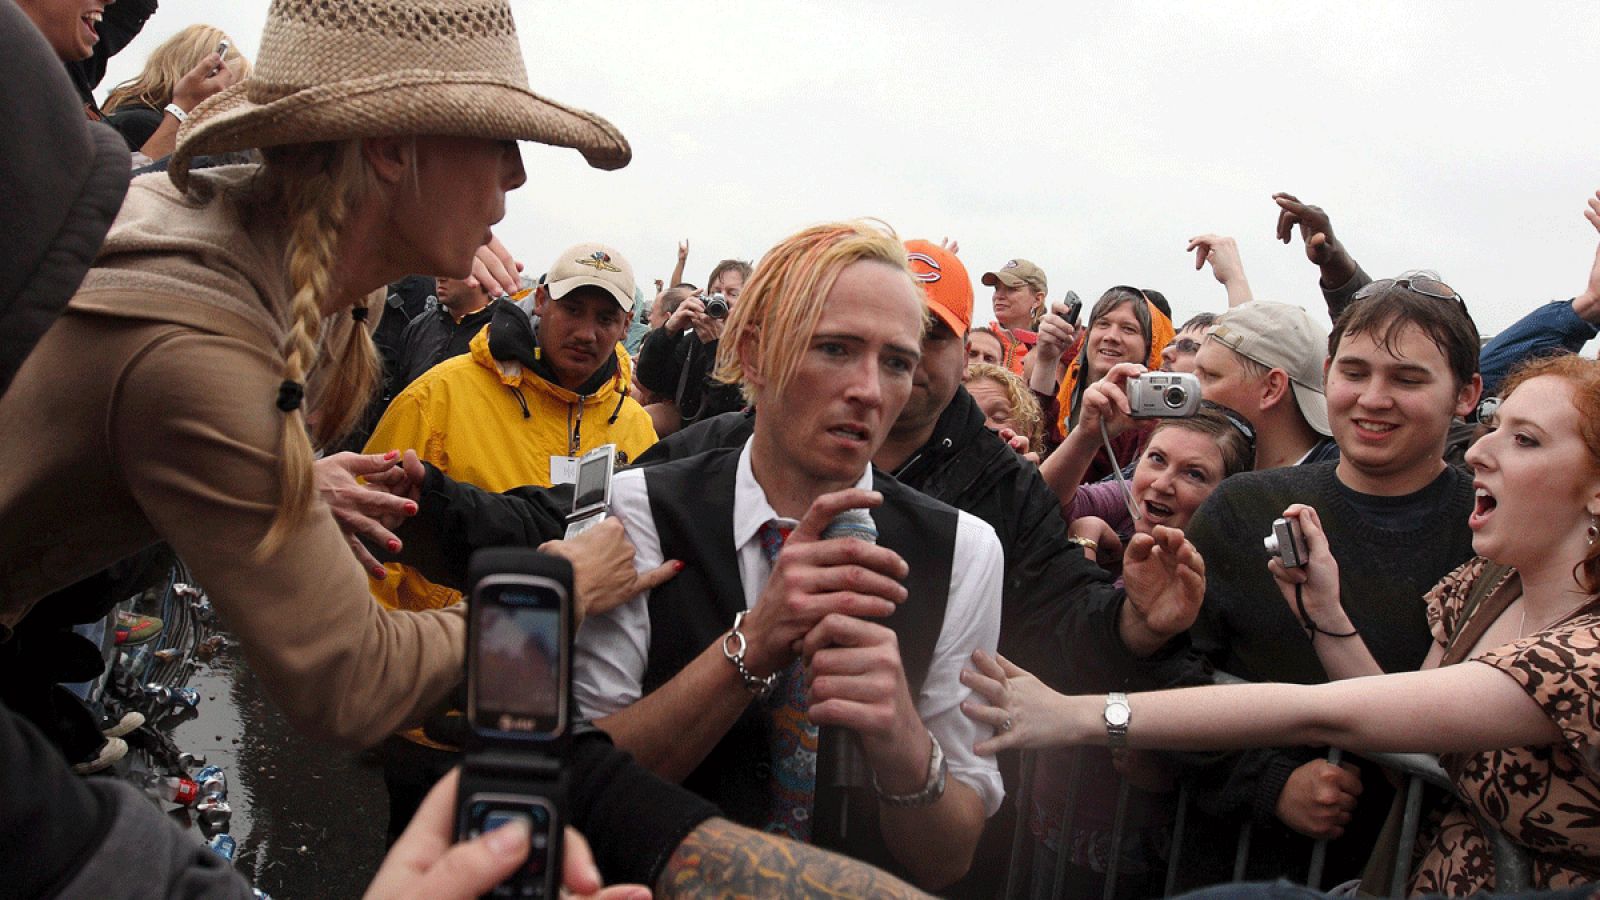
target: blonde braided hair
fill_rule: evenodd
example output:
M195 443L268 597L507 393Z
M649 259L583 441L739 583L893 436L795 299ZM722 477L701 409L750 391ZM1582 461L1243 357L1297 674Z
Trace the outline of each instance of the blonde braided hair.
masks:
M359 419L378 381L379 363L368 329L355 322L339 327L344 339L330 357L332 368L318 372L313 431L308 434L306 409L297 400L316 365L324 326L323 301L334 292L333 271L337 259L339 234L350 209L371 190L374 183L357 141L268 148L260 182L261 201L282 214L289 233L286 262L292 292L288 330L281 345L285 381L278 402L285 415L279 455L280 500L276 518L256 551L262 558L277 550L286 536L304 520L314 501L313 441L319 446L330 446Z

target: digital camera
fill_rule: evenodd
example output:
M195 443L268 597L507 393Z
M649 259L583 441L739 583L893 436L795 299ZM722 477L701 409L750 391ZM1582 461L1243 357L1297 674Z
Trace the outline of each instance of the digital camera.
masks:
M1269 554L1275 556L1284 568L1297 568L1305 566L1308 561L1308 553L1302 532L1296 519L1278 518L1272 523L1272 534L1263 539L1264 547Z
M1191 373L1146 372L1127 382L1127 395L1132 416L1136 418L1178 418L1190 416L1199 410L1202 398L1200 383Z
M730 306L726 296L719 292L706 295L703 302L704 309L707 316L716 319L726 319L730 311Z
M524 821L531 834L531 852L522 866L486 896L555 900L561 883L563 830L566 822L567 762L571 714L571 664L573 633L572 569L567 560L525 548L494 548L477 551L470 560L466 666L468 740L457 797L456 839L467 840L514 821Z

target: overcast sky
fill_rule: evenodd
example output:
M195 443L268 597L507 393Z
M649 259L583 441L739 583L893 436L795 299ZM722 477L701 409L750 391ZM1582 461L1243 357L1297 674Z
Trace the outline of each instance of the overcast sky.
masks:
M1177 318L1226 306L1222 288L1183 251L1188 237L1210 231L1236 236L1256 297L1301 304L1326 317L1302 249L1275 242L1273 191L1286 190L1328 209L1340 236L1374 277L1432 267L1466 297L1484 333L1498 331L1537 304L1581 291L1598 241L1581 210L1600 184L1600 116L1594 114L1600 3L1252 3L1012 4L989 2L531 2L512 0L534 91L606 116L630 139L635 160L619 173L589 170L575 152L524 144L529 176L497 231L534 273L569 243L601 239L624 251L644 284L670 274L679 237L692 240L688 279L699 284L723 256L754 259L784 235L818 221L859 216L881 217L905 237L957 237L978 296L977 322L988 321L990 291L976 280L1011 257L1031 258L1048 272L1052 300L1072 288L1089 301L1114 283L1154 287L1171 298ZM137 72L150 48L192 21L219 25L253 58L268 5L264 0L165 0L142 36L114 61L101 92Z

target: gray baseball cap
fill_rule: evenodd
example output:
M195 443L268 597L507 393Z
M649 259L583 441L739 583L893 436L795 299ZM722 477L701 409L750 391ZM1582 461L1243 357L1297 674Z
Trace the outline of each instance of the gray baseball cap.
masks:
M1288 375L1297 406L1308 425L1323 436L1331 435L1324 389L1324 363L1327 353L1328 335L1300 306L1264 301L1252 301L1220 315L1207 335L1242 356L1270 369L1281 369Z

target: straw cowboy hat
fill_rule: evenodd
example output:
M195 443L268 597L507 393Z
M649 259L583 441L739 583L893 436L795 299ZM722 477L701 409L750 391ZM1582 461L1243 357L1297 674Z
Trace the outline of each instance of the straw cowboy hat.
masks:
M252 75L200 104L182 125L168 173L180 190L186 189L189 164L195 156L279 145L398 135L443 135L531 141L577 149L594 168L615 169L627 165L632 151L620 131L599 116L554 102L530 91L508 0L273 0Z

